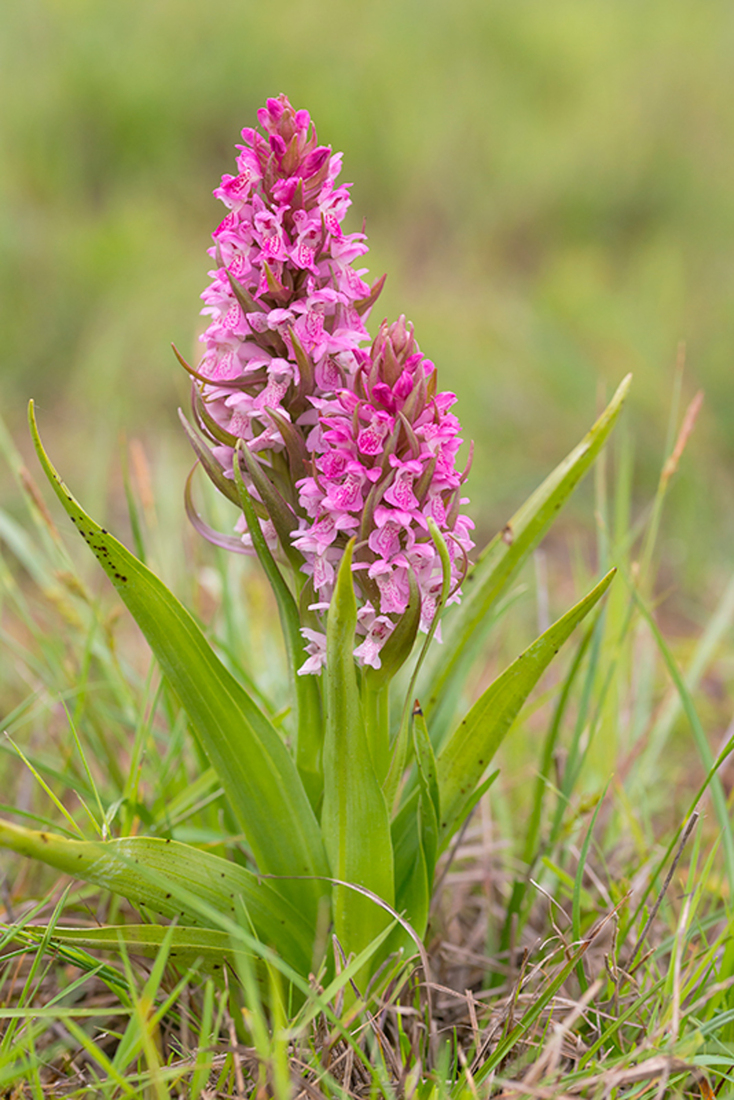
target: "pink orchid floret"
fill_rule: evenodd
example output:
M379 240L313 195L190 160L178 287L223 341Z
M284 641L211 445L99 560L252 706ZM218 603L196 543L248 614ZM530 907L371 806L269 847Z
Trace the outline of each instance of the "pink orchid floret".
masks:
M213 235L211 283L202 296L210 323L201 338L206 350L195 372L195 417L227 479L233 477L234 445L240 439L292 511L292 530L279 530L245 469L242 473L261 516L261 527L269 548L298 552L309 590L312 624L303 628L307 657L300 674L319 673L326 659L325 621L338 569L348 540L355 536L354 576L359 605L355 658L360 664L380 668L382 650L417 586L421 604L420 627L426 632L433 622L443 582L441 559L427 524L432 519L444 536L451 563L451 601L458 601L471 547L471 521L462 512L464 474L456 470L460 426L452 411L454 394L437 392L435 364L423 356L404 317L390 326L385 321L370 348L365 320L384 280L368 287L365 269L354 266L368 250L364 233L345 234L341 225L350 204L349 185L337 185L342 156L319 144L307 111L295 111L282 95L257 113L264 132L243 129L236 175L225 175L215 193L230 210ZM253 552L252 541L243 517L237 522L242 551Z

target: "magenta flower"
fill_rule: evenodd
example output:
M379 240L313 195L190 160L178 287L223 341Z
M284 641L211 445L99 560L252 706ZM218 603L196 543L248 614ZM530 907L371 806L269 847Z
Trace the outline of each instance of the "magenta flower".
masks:
M369 351L365 319L382 286L382 279L369 288L355 262L368 251L364 233L345 234L340 226L350 204L348 185L336 185L342 158L318 143L307 111L295 111L283 95L257 113L267 137L252 129L244 129L236 176L225 176L215 193L231 210L214 233L212 281L203 296L211 322L201 338L206 350L196 371L195 418L226 478L231 478L235 443L241 439L292 515L290 530L269 517L261 494L245 472L245 479L263 517L262 529L270 549L286 549L308 579L307 603L316 620L303 629L308 657L300 673L318 673L325 660L324 614L328 609L338 566L349 538L357 537L354 560L355 584L360 603L356 660L379 669L381 649L408 605L413 577L421 597L421 629L430 629L442 587L442 567L426 520L433 519L446 539L452 568L451 600L458 600L471 548L471 521L461 512L463 475L454 468L461 441L451 393L437 393L435 365L422 355L404 317L390 326L384 321ZM253 547L243 517L238 524L244 551Z
M423 356L404 317L390 326L384 322L370 352L354 350L359 366L346 387L327 398L311 398L319 413L311 474L297 482L299 504L310 520L293 531L293 544L304 555L304 570L312 577L316 609L328 608L338 564L349 537L356 536L355 583L363 599L357 629L366 636L354 652L361 663L380 668L380 651L410 599L410 572L416 579L421 597L421 629L429 630L443 583L439 553L430 535L427 520L430 516L444 535L452 565L452 600L458 600L471 548L472 521L459 510L468 501L460 493L466 474L456 471L455 460L461 442L458 419L449 411L456 398L451 393L436 393L435 365ZM324 657L323 643L312 630L309 668Z

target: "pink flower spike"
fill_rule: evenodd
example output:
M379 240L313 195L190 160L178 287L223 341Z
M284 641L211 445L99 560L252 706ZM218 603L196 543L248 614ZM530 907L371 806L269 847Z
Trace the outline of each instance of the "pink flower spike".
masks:
M359 616L354 657L359 664L379 669L381 649L409 603L411 575L415 576L422 602L421 629L431 629L442 585L441 561L427 527L431 517L448 540L453 598L458 601L470 551L472 523L463 512L462 475L455 465L461 440L453 393L436 392L436 367L419 349L412 326L403 315L391 324L384 320L372 342L364 323L384 279L369 284L362 258L368 250L364 233L344 233L343 222L350 205L350 185L338 183L342 157L319 143L308 111L295 110L283 95L270 99L257 114L261 129L243 128L235 174L225 175L215 193L228 212L213 234L211 281L202 296L207 325L196 385L209 418L201 421L205 443L227 479L232 479L233 447L220 439L239 439L261 462L294 515L286 546L280 545L271 519L260 522L269 546L277 556L297 549L314 590L313 613L324 627L340 561L350 536L359 539L353 569ZM318 674L326 660L324 630L303 628L307 658L298 674ZM251 540L242 517L236 526L249 550Z

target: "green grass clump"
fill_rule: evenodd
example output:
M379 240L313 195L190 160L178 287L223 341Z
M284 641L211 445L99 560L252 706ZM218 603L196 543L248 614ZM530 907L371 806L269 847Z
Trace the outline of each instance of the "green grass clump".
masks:
M609 599L545 677L502 749L500 776L439 866L426 951L409 964L394 958L359 992L350 984L362 961L344 959L338 941L325 939L334 974L315 972L296 1004L287 967L261 944L259 966L250 962L253 941L245 922L205 912L221 939L182 945L173 925L110 894L7 854L3 855L5 920L0 941L0 1086L10 1096L134 1097L323 1096L445 1097L524 1096L728 1096L734 1070L734 947L731 914L734 861L728 757L734 741L728 714L734 584L725 585L704 629L677 631L676 601L667 600L656 576L656 538L663 506L690 428L674 402L663 472L649 508L633 509L631 459L625 433L596 465L596 542L571 535L542 552L507 602L520 613L499 619L492 644L479 659L474 676L477 691L553 614L615 564L620 572ZM4 817L74 838L151 837L185 842L246 867L251 859L210 766L188 733L186 717L109 588L97 586L56 528L42 496L7 436L2 446L27 510L23 521L0 512L3 750L1 760ZM231 669L250 687L277 726L285 720L286 662L271 628L273 609L268 591L247 563L164 530L143 454L136 447L125 484L136 548L179 588Z

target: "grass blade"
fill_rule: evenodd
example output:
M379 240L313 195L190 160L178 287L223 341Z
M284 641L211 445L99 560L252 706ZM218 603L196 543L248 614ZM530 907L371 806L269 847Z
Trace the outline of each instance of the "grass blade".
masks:
M653 616L634 585L629 578L625 578L636 604L652 632L659 650L680 698L682 707L690 725L701 761L706 770L710 771L714 762L714 756L697 712L691 693ZM725 792L719 774L714 774L711 778L711 795L721 832L725 863L729 886L730 896L734 895L734 836Z

